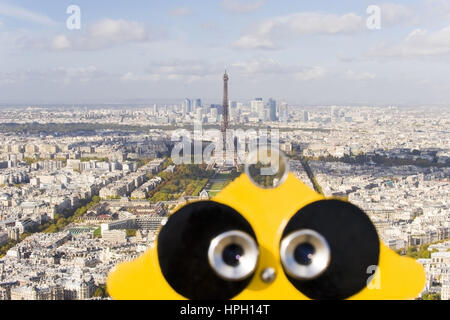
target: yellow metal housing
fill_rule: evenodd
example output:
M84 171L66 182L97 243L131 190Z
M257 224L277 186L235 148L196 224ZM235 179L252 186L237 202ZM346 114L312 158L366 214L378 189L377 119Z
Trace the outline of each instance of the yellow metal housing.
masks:
M296 289L289 281L284 274L279 255L279 247L283 231L288 222L299 210L307 205L326 198L308 188L291 173L282 185L274 189L261 189L254 184L244 173L212 200L228 205L242 214L252 226L257 238L260 249L260 259L257 271L249 286L234 299L241 300L307 300L308 298ZM113 299L128 300L163 300L186 299L173 290L167 282L161 272L155 245L135 261L123 263L118 266L110 273L107 283L108 291ZM418 296L425 286L425 273L423 267L413 259L400 256L381 243L380 250L379 268L373 280L379 286L367 287L349 299L379 300L383 299L396 300L413 299ZM267 267L275 268L277 276L275 281L269 284L263 282L259 275Z

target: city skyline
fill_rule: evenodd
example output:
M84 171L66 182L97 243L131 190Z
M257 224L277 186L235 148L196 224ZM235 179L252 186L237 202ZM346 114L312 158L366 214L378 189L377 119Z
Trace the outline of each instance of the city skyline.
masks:
M49 1L34 2L22 0L13 2L0 0L0 59L3 63L0 75L0 104L107 104L152 103L159 100L182 99L186 97L200 97L205 101L220 102L222 88L218 82L225 67L233 78L230 88L230 99L247 101L264 93L291 104L308 105L418 105L430 104L446 106L450 105L449 78L450 30L448 20L450 13L450 0L430 0L377 2L367 1L344 1L336 4L320 1L313 3L258 1L229 0L191 3L176 1L170 3L135 1L131 4L108 5L104 2L62 1L57 4ZM72 3L81 8L81 30L67 30L66 21L70 15L65 12ZM381 8L381 29L369 30L365 22L370 16L366 10L372 4Z
M120 262L133 260L154 246L161 224L166 224L173 210L191 202L219 199L236 183L245 181L236 168L226 168L216 156L211 163L203 156L203 164L180 163L176 160L185 137L193 137L208 144L221 139L219 106L192 109L192 104L186 101L183 105L130 109L56 109L38 108L12 109L0 113L0 136L4 142L0 149L0 300L76 300L117 298L105 285L109 274ZM450 133L447 129L450 110L422 107L413 108L333 107L295 109L283 104L273 110L278 121L272 121L271 103L267 107L259 97L249 106L230 107L230 125L236 135L245 136L248 141L257 141L263 135L262 124L269 126L277 132L280 148L286 155L291 173L310 189L329 199L344 199L357 206L367 214L377 230L379 239L392 250L415 259L424 267L427 277L420 299L450 299L450 218L448 197L450 170ZM192 128L193 121L202 121L205 130ZM343 237L352 231L353 225L347 224ZM269 178L254 183L275 183Z
M134 0L126 2L71 0L0 0L0 225L0 300L205 299L391 299L450 300L450 44L450 0L359 0L324 1L273 0L157 1Z

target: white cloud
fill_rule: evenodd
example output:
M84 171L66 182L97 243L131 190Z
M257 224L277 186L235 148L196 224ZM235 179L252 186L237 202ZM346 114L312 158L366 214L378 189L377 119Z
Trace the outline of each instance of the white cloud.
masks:
M364 30L365 26L363 18L353 13L341 15L305 12L272 18L261 23L253 28L249 33L245 34L233 44L233 47L247 49L273 49L279 46L277 39L287 38L291 38L295 36L310 35L328 35L353 33Z
M124 81L162 81L160 80L191 82L204 80L208 81L213 80L217 80L224 71L225 66L228 66L228 72L234 76L254 78L260 78L276 76L291 77L296 80L305 81L313 80L321 78L327 73L324 67L307 67L296 65L284 65L273 59L254 59L252 60L242 61L226 64L212 64L206 61L194 60L179 60L166 63L160 63L154 62L142 73L129 72L122 75L121 79Z
M0 15L7 16L13 18L31 22L43 25L49 25L51 26L56 24L56 22L47 16L16 6L11 5L7 4L0 4Z
M424 1L425 5L425 11L426 17L427 19L431 18L436 20L445 19L449 19L450 17L450 1L448 0L426 0Z
M380 5L381 10L382 24L383 25L391 26L411 21L414 17L414 13L412 9L406 6L394 3L385 3Z
M298 80L305 81L319 79L326 75L326 68L316 66L314 67L306 67L298 65L284 65L274 59L253 59L253 60L237 62L232 65L231 71L235 72L243 76L247 76L251 77L256 76L291 76Z
M61 50L68 49L71 47L71 44L67 37L64 35L57 35L59 36L55 36L52 42L52 47L57 50Z
M198 60L177 60L167 63L152 63L148 69L147 67L147 72L153 73L169 75L174 76L194 76L205 76L213 74L222 70L223 69L212 65L210 63Z
M48 74L45 72L34 70L18 70L20 71L10 72L0 72L0 77L2 84L14 84L27 81L28 80L42 79Z
M126 82L137 81L158 81L161 79L159 75L145 74L137 74L132 72L128 72L123 75L122 74L121 80Z
M149 39L150 37L144 25L138 22L122 20L123 19L115 20L109 19L105 19L96 23L89 28L88 35L88 40L97 41L108 43L130 42L137 41L135 42L145 41Z
M277 48L273 41L270 39L256 35L254 35L248 34L250 35L245 35L240 38L235 42L234 41L233 47L237 48L246 49L275 49Z
M0 77L2 80L0 84L10 84L23 83L29 81L46 81L49 79L55 83L62 83L66 84L76 82L86 82L101 79L111 79L111 75L101 71L93 66L89 66L85 67L58 67L40 70L38 69L30 69L13 72L4 73L0 73Z
M163 80L170 81L181 81L189 83L195 81L208 79L215 77L223 71L222 67L215 66L203 61L197 60L174 60L176 61L164 62L152 62L146 70L142 73L128 72L122 75L121 80L124 81L159 81Z
M15 77L15 75L11 73L8 73L0 72L0 86L7 85L13 85L17 83L18 81L17 77Z
M243 75L251 76L265 74L285 74L288 70L284 67L277 61L273 59L254 59L249 61L240 61L232 64L232 69L237 72Z
M261 8L264 4L265 1L261 0L257 1L253 0L222 0L222 5L225 10L231 13L243 14L244 13L250 13L256 11Z
M368 53L369 56L389 57L415 57L438 56L450 54L450 26L449 26L442 29L432 32L422 29L416 29L409 34L400 44L394 45L389 45L383 44L375 48L370 49Z
M87 30L87 32L80 36L74 36L58 35L53 38L50 45L50 48L56 50L65 50L69 49L78 50L96 50L115 46L119 44L145 42L157 39L161 35L157 32L151 32L141 23L133 21L129 21L121 19L117 20L109 19L104 19L90 26Z
M348 80L355 80L359 81L366 80L374 80L376 77L376 75L372 73L367 72L363 72L359 73L349 69L345 74L344 78Z
M65 80L78 80L84 82L88 81L101 76L105 74L101 72L94 66L89 66L87 67L61 67L55 68L51 71L56 75L62 76Z
M322 67L314 67L310 68L306 68L305 70L295 73L294 76L297 80L306 81L316 80L322 78L326 75L326 69Z
M192 10L186 7L176 7L170 11L170 15L175 16L187 16L192 14Z

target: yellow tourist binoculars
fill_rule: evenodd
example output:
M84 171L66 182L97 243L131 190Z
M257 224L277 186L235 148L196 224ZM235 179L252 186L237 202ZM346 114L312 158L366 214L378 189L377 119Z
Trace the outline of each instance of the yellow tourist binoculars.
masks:
M392 300L415 299L425 286L425 273L423 267L411 258L401 257L382 243L372 222L363 211L349 202L337 199L328 199L312 190L289 172L281 185L271 189L259 187L247 174L243 174L211 200L188 203L171 214L160 230L154 246L136 260L120 264L110 273L107 283L108 292L113 299L138 300L175 300L182 299L205 300L304 300L343 299L374 300L387 299Z

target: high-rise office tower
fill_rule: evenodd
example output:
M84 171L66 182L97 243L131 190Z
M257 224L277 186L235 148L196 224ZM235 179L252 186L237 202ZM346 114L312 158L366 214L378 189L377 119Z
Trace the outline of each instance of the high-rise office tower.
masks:
M191 113L192 109L192 103L190 99L185 99L184 103L183 104L183 114L185 115Z
M194 104L194 108L195 110L202 107L202 103L201 99L196 99Z
M196 115L196 120L202 122L203 122L203 111L201 107L199 109L198 107L195 111Z
M251 109L252 113L256 113L259 119L263 121L265 120L265 109L264 102L262 98L256 98L252 101L251 102Z
M251 105L251 112L254 113L258 113L260 111L261 107L261 105L264 106L263 99L261 98L256 98L250 103Z
M210 116L212 119L216 119L213 121L216 122L218 117L218 109L216 108L211 108L210 111Z
M270 112L269 116L269 120L272 121L277 121L277 115L276 111L277 105L275 100L271 98L270 98L268 102Z
M309 112L308 111L304 111L304 121L307 122L309 121Z
M287 122L288 120L288 106L286 102L282 102L280 106L279 116L279 120L282 122Z

